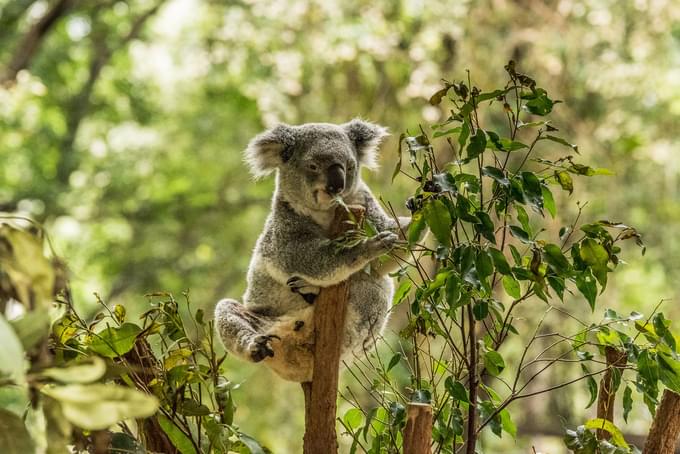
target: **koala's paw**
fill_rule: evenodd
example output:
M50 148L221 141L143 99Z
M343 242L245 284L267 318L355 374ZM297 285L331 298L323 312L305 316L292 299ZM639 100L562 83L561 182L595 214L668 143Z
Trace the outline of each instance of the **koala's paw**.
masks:
M248 348L249 353L251 358L254 362L259 362L263 360L268 357L274 357L274 352L271 345L272 339L280 339L280 337L275 335L258 335L253 338Z
M320 291L320 287L313 286L299 276L294 276L288 279L286 283L293 293L297 293L309 304L313 304Z
M398 234L388 231L383 231L372 237L368 240L368 244L371 251L380 255L390 251L392 249L393 249L398 240Z

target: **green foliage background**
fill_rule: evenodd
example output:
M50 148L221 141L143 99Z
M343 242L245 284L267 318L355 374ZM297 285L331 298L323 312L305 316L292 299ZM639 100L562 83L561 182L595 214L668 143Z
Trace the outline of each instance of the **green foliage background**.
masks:
M680 246L678 234L680 167L675 158L680 121L680 10L672 0L561 0L399 1L279 0L275 2L173 0L161 1L77 1L45 36L28 66L0 90L0 211L20 211L45 223L57 251L70 267L75 300L83 311L95 310L94 290L106 301L145 310L144 293L162 289L177 293L190 288L193 304L209 312L220 297L241 295L248 259L269 205L272 181L253 182L241 160L241 151L253 135L276 122L345 121L357 115L385 125L396 134L383 148L383 171L366 176L376 193L401 208L407 192L407 181L390 182L398 134L408 128L414 132L421 121L435 122L448 114L426 103L442 79L462 79L469 68L481 89L498 85L504 76L498 70L510 58L543 82L551 94L564 100L554 114L565 135L576 140L586 162L613 170L616 176L592 178L576 188L578 200L588 200L588 219L607 217L634 225L642 232L649 251L643 260L632 252L610 284L601 307L650 312L660 298L677 299ZM277 452L297 452L300 442L302 397L296 385L281 382L263 368L227 360L229 379L247 382L236 394L238 425ZM0 68L7 69L27 31L55 1L0 0ZM586 402L552 401L539 407L548 427L560 429L559 412L569 406L577 414ZM627 430L646 427L649 416L640 412ZM664 310L670 319L680 315L670 304ZM135 24L148 12L148 17L135 33ZM575 212L575 206L564 206L565 217Z

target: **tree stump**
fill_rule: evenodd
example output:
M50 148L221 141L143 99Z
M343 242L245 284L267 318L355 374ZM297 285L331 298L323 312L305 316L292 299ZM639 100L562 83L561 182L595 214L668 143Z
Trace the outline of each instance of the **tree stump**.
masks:
M312 381L302 383L305 402L305 432L303 442L303 454L328 454L337 453L337 435L335 425L337 409L337 395L339 372L349 287L347 281L322 289L314 304L314 355ZM330 237L335 238L352 228L347 211L340 205L336 210ZM363 217L364 208L349 206L354 218L359 223Z
M431 404L417 403L412 402L408 404L407 411L407 419L404 431L404 450L404 454L430 454L433 417Z

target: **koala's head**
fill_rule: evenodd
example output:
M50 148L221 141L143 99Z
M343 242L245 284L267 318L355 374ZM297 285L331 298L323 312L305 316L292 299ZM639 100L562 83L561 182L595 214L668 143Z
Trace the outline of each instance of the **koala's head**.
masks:
M285 200L316 210L325 210L331 208L335 196L347 194L353 191L359 178L359 170L362 165L371 168L375 168L377 147L384 137L388 136L386 128L356 119L341 125L318 123L313 123L296 126L281 124L255 137L250 143L245 153L247 162L256 177L261 177L278 170L278 192Z

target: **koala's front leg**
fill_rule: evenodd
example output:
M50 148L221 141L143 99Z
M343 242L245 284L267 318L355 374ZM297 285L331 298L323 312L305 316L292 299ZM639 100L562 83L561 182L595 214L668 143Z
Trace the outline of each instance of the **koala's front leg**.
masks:
M324 238L312 239L296 242L292 239L289 244L295 246L286 248L286 252L268 261L268 266L274 266L274 274L284 274L286 281L293 277L299 278L314 286L327 287L341 282L349 278L353 274L363 269L370 262L391 250L398 240L397 234L389 231L384 231L351 247L341 248Z

